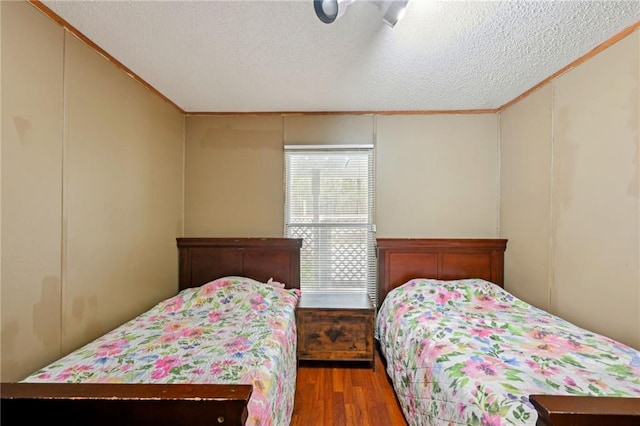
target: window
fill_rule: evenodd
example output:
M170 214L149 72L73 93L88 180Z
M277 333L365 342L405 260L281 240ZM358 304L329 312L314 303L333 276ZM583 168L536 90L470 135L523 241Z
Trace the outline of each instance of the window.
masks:
M301 253L301 291L306 292L349 292L368 293L377 307L374 207L374 163L372 146L297 146L287 145L285 151L285 236L293 238L304 238Z

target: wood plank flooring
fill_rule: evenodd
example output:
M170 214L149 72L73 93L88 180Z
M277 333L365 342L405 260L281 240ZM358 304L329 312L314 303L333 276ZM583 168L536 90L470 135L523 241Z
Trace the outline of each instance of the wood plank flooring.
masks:
M389 380L379 354L376 354L376 367L374 372L367 363L311 362L300 362L297 374L297 384L294 409L291 426L407 426L392 386Z

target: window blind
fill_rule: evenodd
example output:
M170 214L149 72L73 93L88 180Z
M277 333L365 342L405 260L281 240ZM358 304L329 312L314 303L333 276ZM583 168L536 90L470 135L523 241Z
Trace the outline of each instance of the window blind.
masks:
M353 292L369 294L373 303L377 306L374 206L374 158L372 146L341 145L337 146L323 145L318 146L286 145L285 150L285 236L295 238L304 238L301 253L301 291L306 292Z

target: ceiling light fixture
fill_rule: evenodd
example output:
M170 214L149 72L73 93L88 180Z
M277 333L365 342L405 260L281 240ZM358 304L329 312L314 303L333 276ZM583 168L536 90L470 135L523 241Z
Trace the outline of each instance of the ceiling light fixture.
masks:
M344 14L348 6L356 0L314 0L314 7L316 15L321 21L328 24L333 22ZM393 28L396 24L404 15L405 10L409 0L388 0L376 1L370 0L368 2L376 6L381 12L383 16L383 21L388 25Z
M397 22L403 18L409 0L386 0L382 1L376 1L374 2L381 12L383 16L383 21L387 24L392 28L396 25Z
M321 21L328 24L333 22L344 14L347 8L355 0L314 0L314 7L316 14Z

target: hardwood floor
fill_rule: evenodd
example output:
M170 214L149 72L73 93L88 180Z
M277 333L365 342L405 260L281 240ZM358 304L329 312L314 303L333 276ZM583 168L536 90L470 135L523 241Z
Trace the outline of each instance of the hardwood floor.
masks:
M376 367L374 372L367 364L339 362L300 362L297 374L297 384L294 409L291 426L403 426L407 425L379 354L376 354Z

